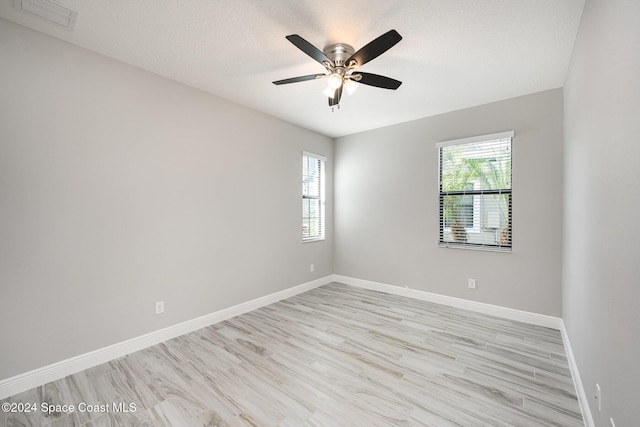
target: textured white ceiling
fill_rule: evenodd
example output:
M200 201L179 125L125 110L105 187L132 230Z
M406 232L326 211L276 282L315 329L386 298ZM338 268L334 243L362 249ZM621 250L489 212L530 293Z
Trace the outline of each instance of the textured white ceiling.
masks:
M12 0L0 0L0 17L225 98L329 136L335 137L562 86L565 77L585 0L312 0L58 0L79 13L74 31L66 30L15 10ZM356 50L390 29L396 29L404 39L380 57L364 65L361 70L402 80L403 85L395 91L361 85L352 96L344 95L340 110L332 113L322 92L326 85L325 79L280 86L272 85L273 80L324 72L324 68L293 46L284 36L297 33L320 49L337 42L351 44Z

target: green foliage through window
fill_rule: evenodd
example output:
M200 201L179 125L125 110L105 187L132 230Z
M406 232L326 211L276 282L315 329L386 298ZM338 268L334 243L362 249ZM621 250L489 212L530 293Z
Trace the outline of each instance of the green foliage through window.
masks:
M440 221L439 244L449 246L457 245L511 249L511 206L512 140L511 135L489 136L486 141L476 137L471 143L464 140L459 142L443 143L439 148L440 173L439 178Z

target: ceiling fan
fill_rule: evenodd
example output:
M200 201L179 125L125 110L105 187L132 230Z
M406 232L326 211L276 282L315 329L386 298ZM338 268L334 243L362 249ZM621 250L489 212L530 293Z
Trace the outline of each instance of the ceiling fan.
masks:
M326 47L321 51L297 34L286 36L288 40L306 54L326 68L326 73L307 75L274 81L274 85L279 85L324 78L328 78L328 88L324 92L328 97L329 106L339 108L339 104L344 88L359 83L381 88L394 90L401 86L402 82L385 76L358 71L357 68L381 55L403 39L396 30L390 30L369 43L356 52L352 46L342 43L333 44Z

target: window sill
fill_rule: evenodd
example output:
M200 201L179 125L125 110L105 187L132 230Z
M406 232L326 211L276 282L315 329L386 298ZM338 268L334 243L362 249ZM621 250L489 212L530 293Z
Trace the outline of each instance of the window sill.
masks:
M325 240L325 237L320 237L322 238L310 238L304 239L303 238L302 243L309 243L323 241Z
M498 246L478 245L458 244L451 242L439 242L437 246L441 248L458 249L477 251L498 252L505 253L512 253L512 247L502 247Z

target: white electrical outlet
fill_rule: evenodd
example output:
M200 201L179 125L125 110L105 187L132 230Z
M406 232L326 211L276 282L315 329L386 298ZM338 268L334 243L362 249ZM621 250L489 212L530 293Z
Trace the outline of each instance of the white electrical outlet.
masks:
M157 301L155 305L155 313L156 315L164 313L164 301Z
M309 267L310 272L314 272L315 270L315 266L314 264L310 264L310 269Z
M471 289L476 289L476 280L474 279L468 279L468 287Z
M600 384L596 384L596 389L595 396L594 396L597 402L598 412L601 412L602 410L602 400L601 389L599 385Z

